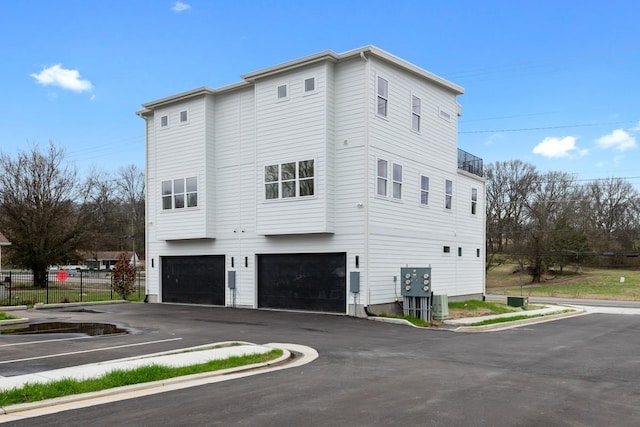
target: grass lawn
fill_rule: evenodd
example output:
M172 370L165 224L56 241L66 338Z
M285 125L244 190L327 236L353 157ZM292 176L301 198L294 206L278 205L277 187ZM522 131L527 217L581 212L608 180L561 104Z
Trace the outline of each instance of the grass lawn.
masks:
M533 284L529 275L522 273L514 273L517 266L513 264L503 264L490 270L487 274L487 293L495 294L531 296L543 296L596 299L635 300L640 300L640 269L616 269L594 268L582 268L578 271L569 267L562 274L548 275L543 278L541 283ZM621 282L621 277L624 277L624 282Z
M0 312L0 320L4 320L17 319L17 317L9 315L3 312Z

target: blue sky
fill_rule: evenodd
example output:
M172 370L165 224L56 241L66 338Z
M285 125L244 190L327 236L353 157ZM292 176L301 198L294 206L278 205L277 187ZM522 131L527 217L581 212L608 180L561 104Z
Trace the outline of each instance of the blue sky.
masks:
M0 123L0 151L11 154L37 144L44 148L50 140L65 148L69 158L84 172L93 166L110 171L131 163L144 167L144 123L134 113L146 102L205 85L214 88L241 81L240 75L325 50L341 52L372 44L464 87L466 93L457 99L464 109L459 122L459 147L490 162L518 159L535 164L540 171L564 170L583 180L616 176L640 185L640 81L640 3L636 0L528 0L323 1L186 0L181 2L159 0L97 1L75 0L24 0L0 2Z

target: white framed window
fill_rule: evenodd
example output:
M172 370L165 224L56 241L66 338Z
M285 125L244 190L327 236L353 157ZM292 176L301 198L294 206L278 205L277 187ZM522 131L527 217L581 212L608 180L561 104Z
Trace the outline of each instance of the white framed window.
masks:
M376 194L379 196L387 197L388 169L388 162L383 159L377 159L377 173L376 190Z
M411 95L411 118L412 122L411 125L413 131L419 132L421 128L421 99L414 95Z
M286 84L282 84L277 86L276 93L277 100L280 101L287 100L288 98L288 85Z
M179 112L179 123L182 124L187 124L189 121L189 115L188 110L183 110Z
M443 245L443 254L448 255L449 255L451 251L451 247L447 245Z
M445 198L444 203L445 209L451 210L452 209L453 189L453 182L450 180L445 180Z
M480 250L478 247L476 250L476 257L479 258L480 256Z
M387 117L388 111L388 81L378 75L377 80L377 114L384 117Z
M169 117L166 115L160 117L160 127L163 128L168 128L169 124Z
M402 165L393 163L393 198L398 200L402 200Z
M451 115L447 112L441 109L439 109L439 117L444 120L448 122L452 121L451 120Z
M420 204L424 206L427 206L429 202L429 177L423 175L422 177L421 175L420 192Z
M462 247L458 247L458 257L462 257Z
M265 166L264 185L265 183L265 200L271 200L313 196L315 193L315 175L314 160L308 160L269 165Z
M471 191L471 213L472 215L476 215L477 211L477 190L476 188L472 188Z
M162 207L163 210L168 210L198 207L198 181L197 177L188 177L162 181L161 185Z
M316 91L316 81L315 77L309 77L304 80L304 93L307 94L315 93Z

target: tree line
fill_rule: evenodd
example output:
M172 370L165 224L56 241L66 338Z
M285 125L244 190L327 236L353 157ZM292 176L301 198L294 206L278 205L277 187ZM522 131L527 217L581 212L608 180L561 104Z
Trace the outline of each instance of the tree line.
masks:
M486 193L487 269L505 259L515 261L532 276L532 282L539 282L545 272L552 268L562 269L568 263L579 265L599 263L605 257L623 262L624 257L636 257L640 248L640 195L631 183L622 178L610 178L578 183L572 174L559 171L539 172L534 165L517 160L489 164L486 171Z
M134 165L122 166L113 173L93 168L87 176L80 176L77 167L66 160L64 150L51 142L43 151L36 145L13 156L0 152L0 230L12 244L7 249L7 260L11 265L32 270L34 274L34 286L45 286L49 265L78 263L81 252L90 253L97 257L97 251L134 251L144 260L144 184L144 173Z

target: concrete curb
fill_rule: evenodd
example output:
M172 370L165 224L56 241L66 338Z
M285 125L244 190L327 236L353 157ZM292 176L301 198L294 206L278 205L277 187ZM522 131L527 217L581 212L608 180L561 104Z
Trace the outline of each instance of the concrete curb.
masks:
M126 303L130 303L130 301L124 300L111 300L107 301L87 302L61 303L50 304L40 303L36 303L33 308L39 310L44 309L51 309L71 307L92 306L99 305L122 304Z
M545 309L501 314L502 315L487 316L476 318L472 318L474 323L484 320L499 318L507 319L511 317L526 315L531 318L503 322L479 326L471 326L468 321L465 325L465 319L456 319L450 323L445 320L442 325L437 327L433 326L424 327L415 325L407 320L403 319L386 317L368 317L368 320L403 325L421 329L457 332L485 332L503 330L517 327L529 324L540 323L584 314L588 313L583 309L566 306L555 306L547 305ZM565 310L571 310L570 312L562 313ZM555 311L549 311L551 307Z
M26 310L29 308L25 305L20 305L18 306L4 306L0 307L0 311L4 312L9 311Z
M22 326L28 326L30 319L28 318L15 318L17 319L12 319L0 320L0 330L11 329L13 328L11 327Z
M276 359L266 362L242 366L198 374L183 376L152 382L131 385L103 390L84 394L74 395L28 403L12 405L5 407L0 407L0 415L8 415L28 411L36 410L80 402L131 394L138 392L151 391L157 393L183 387L179 387L185 384L194 382L205 383L213 378L244 373L251 371L271 368L286 364L292 357L291 352L284 348L279 348L283 351L283 355ZM4 420L0 417L0 423L11 420ZM163 352L163 354L172 352Z
M588 314L585 310L570 308L571 312L551 314L545 314L541 316L533 317L526 319L522 319L486 325L476 326L460 326L451 330L455 332L492 332L506 330L528 325L553 321L561 319L580 316Z

